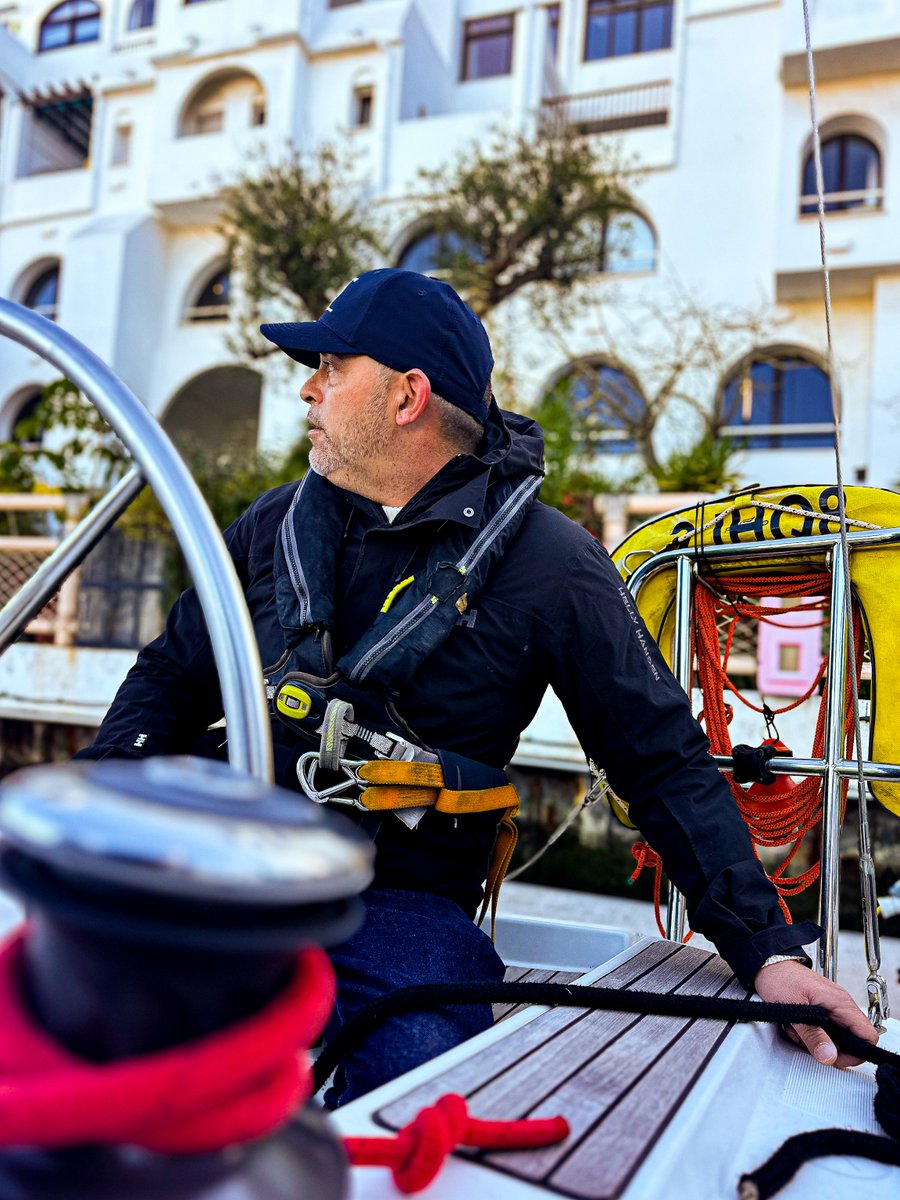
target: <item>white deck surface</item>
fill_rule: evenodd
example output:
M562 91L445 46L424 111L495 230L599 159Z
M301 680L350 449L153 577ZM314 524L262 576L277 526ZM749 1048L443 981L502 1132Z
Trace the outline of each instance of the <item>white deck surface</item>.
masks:
M844 1073L822 1066L782 1042L771 1028L740 1026L731 1031L646 1162L622 1194L622 1200L734 1200L739 1175L760 1165L790 1134L835 1125L879 1132L873 1116L874 1068L864 1066ZM779 1195L779 1200L871 1200L872 1195L891 1196L897 1187L897 1169L855 1159L824 1159L806 1166ZM544 1009L521 1013L466 1044L341 1110L334 1119L344 1134L384 1134L371 1115L424 1081L513 1033ZM525 1200L559 1194L454 1156L425 1194L426 1200ZM387 1200L398 1195L386 1169L359 1168L352 1170L351 1200ZM900 1022L893 1020L881 1043L900 1052ZM607 967L590 973L582 982L594 982L606 969L635 953L634 947L617 956Z

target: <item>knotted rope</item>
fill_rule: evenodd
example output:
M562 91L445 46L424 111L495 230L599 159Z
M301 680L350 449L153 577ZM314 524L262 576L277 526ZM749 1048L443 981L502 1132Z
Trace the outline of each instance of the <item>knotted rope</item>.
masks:
M390 1166L395 1184L402 1193L409 1194L422 1190L435 1179L448 1155L460 1145L496 1150L531 1149L557 1144L568 1136L569 1126L563 1117L513 1121L482 1120L471 1117L465 1100L457 1094L448 1093L423 1110L394 1137L348 1136L344 1140L351 1164L357 1166Z

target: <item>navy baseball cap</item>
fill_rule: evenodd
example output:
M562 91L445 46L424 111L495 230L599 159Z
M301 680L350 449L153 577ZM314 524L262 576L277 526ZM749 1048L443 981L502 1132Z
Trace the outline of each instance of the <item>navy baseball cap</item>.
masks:
M350 281L317 321L262 324L261 333L296 361L314 369L319 365L319 354L365 355L401 373L417 367L427 375L434 393L484 423L487 417L493 359L487 334L478 318L448 283L408 270L385 268L368 271Z

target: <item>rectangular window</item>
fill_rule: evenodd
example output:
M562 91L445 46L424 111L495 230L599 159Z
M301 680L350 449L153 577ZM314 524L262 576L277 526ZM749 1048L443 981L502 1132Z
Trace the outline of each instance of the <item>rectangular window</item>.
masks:
M371 86L353 88L352 123L354 127L365 127L370 125L372 121L374 91Z
M464 21L463 36L461 81L465 81L507 75L511 73L515 14L508 14L500 16Z
M674 0L588 0L584 55L586 61L666 49L671 47Z
M110 163L114 166L127 165L130 159L132 127L124 124L114 127L112 151Z

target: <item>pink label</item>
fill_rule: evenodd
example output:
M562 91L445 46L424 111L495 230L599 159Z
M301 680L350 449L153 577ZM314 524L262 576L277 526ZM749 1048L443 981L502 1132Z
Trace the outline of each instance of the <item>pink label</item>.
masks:
M823 656L822 645L823 632L821 611L799 611L789 608L779 609L779 598L762 598L757 602L762 606L776 610L771 621L759 622L757 685L759 691L766 695L797 697L807 693L818 673ZM812 597L803 600L816 600Z

